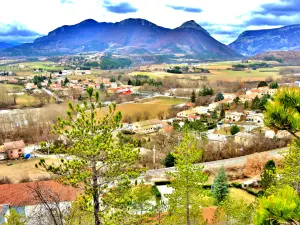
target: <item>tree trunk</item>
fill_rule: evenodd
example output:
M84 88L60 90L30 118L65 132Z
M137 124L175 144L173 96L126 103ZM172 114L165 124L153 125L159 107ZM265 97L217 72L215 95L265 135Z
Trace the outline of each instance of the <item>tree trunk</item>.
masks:
M93 193L94 211L94 215L95 225L100 225L102 224L100 218L99 214L100 210L99 194L98 187L98 180L96 166L96 162L93 162L92 170L93 188Z
M187 184L186 193L186 204L187 202L186 206L187 222L186 220L187 224L187 225L191 225L190 220L190 210L189 205L190 207L189 200L189 190L188 185L189 187L189 180L187 175L186 180L186 186Z

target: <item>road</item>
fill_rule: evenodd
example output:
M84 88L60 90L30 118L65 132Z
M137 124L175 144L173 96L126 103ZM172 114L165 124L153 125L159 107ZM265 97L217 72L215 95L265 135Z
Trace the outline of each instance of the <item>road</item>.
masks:
M60 98L52 92L46 89L47 88L42 88L43 91L49 95L55 98L57 102L63 102L63 99Z
M198 166L204 166L204 169L217 169L223 166L228 167L238 165L244 165L246 162L246 158L253 155L254 154L250 155L244 156L239 157L221 160L196 164ZM161 179L165 179L165 173L168 172L175 172L175 168L173 167L169 167L171 168L165 168L153 170L149 170L145 172L142 177L146 178L148 177L152 177L149 179L153 180L157 179L157 180ZM268 153L268 155L274 157L278 157L281 155L278 153L288 148L279 148L281 149L270 150L272 151L262 152L264 153Z

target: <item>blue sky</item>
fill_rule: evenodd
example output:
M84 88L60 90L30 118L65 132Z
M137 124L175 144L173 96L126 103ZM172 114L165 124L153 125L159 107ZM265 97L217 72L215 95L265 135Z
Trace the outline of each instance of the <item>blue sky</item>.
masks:
M86 19L94 19L100 22L117 22L127 18L141 18L146 19L158 25L170 28L176 28L186 21L190 20L194 20L207 30L215 38L223 43L228 44L237 38L239 34L246 30L253 29L262 29L278 27L293 24L300 24L300 0L77 0L1 0L0 5L1 10L0 19L0 41L9 41L30 42L40 35L44 35L56 28L63 25L70 25L78 23Z

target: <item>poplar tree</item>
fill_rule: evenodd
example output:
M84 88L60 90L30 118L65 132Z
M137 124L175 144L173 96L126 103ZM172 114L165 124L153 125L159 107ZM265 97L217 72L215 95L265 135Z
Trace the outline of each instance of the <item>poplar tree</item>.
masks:
M89 102L85 101L82 106L78 104L75 108L70 102L66 120L58 118L58 124L54 126L53 133L67 140L68 144L54 145L49 148L57 154L64 154L70 157L70 160L61 159L59 165L47 165L44 159L38 165L59 176L59 180L64 184L82 188L84 191L80 203L81 207L86 210L90 210L93 214L95 225L108 224L104 218L110 218L115 212L119 212L118 207L122 208L121 212L125 212L126 208L123 204L127 204L126 200L122 201L121 190L129 190L123 186L130 187L130 179L139 176L135 166L139 152L135 149L133 144L121 142L117 130L121 127L120 122L122 117L120 112L116 112L116 104L109 106L109 113L103 117L100 117L99 112L101 105L98 92L94 93L92 88L87 88Z

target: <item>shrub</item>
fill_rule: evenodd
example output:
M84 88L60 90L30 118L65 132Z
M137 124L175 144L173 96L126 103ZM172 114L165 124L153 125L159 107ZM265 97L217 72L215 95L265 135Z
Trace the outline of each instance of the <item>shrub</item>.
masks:
M240 133L240 129L237 125L233 125L230 130L231 135L234 135L238 133L239 131Z
M166 167L173 167L175 163L175 157L171 154L173 153L169 152L164 161L165 168Z
M230 186L240 189L242 189L242 184L234 182L230 184L232 185Z
M158 200L159 199L161 198L161 194L156 185L153 185L152 188L152 192Z

